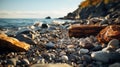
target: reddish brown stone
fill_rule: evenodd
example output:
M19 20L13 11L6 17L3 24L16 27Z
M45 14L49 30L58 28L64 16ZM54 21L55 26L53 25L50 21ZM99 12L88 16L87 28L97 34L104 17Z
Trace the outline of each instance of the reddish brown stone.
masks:
M107 43L111 40L113 39L117 39L120 40L120 25L111 25L102 30L100 32L97 36L98 41L102 43Z
M71 25L69 28L69 36L72 37L84 37L92 35L95 35L96 36L100 31L101 30L107 26L103 26L93 25L86 25L74 24L75 25Z
M21 42L15 38L11 37L9 37L5 34L0 34L0 50L1 50L5 49L9 51L9 50L18 51L25 51L29 50L30 46L30 45L24 42Z

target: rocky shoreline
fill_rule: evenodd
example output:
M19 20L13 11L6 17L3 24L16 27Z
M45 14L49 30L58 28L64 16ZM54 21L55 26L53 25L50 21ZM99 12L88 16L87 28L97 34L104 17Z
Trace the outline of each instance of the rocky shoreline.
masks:
M71 25L71 23L57 24L43 24L37 23L28 27L15 31L14 32L16 33L12 34L9 34L9 32L5 33L9 36L7 37L12 37L18 39L19 41L23 41L29 44L30 45L30 49L24 52L18 51L14 51L16 47L12 47L8 49L6 48L5 47L6 51L1 51L0 58L0 65L4 67L4 66L9 67L9 66L18 67L33 67L42 66L51 67L58 64L63 65L62 67L71 67L69 66L78 67L114 67L114 65L116 65L120 66L120 51L119 47L120 43L119 39L112 39L106 43L102 42L102 43L99 42L95 35L91 35L91 34L88 36L76 38L74 37L69 37L68 31L71 29L67 27L69 27L75 24L77 24L79 23L80 26L84 26L80 22L73 22L75 23ZM106 23L104 23L100 26L102 26L106 25ZM2 40L0 45L3 45ZM10 49L13 49L13 51L8 50ZM103 46L104 43L107 46ZM86 27L90 26L91 25L87 24L89 26ZM102 20L101 22L98 23L102 23ZM3 30L1 33L4 32ZM118 35L117 35L118 37L120 36ZM72 34L75 35L77 34ZM113 25L112 23L111 25ZM109 26L108 24L107 26ZM95 29L94 27L93 29ZM84 35L86 35L85 33ZM120 31L119 32L120 34Z
M108 1L110 0L97 0L98 1L105 1L105 3L101 2L100 3L96 8L104 8L100 6L108 6L109 6L108 8L112 9L114 10L108 14L107 12L105 16L101 16L103 11L104 10L100 10L100 12L91 13L89 13L94 11L89 11L90 8L95 7L95 5L84 7L86 8L80 8L82 9L79 15L79 9L67 16L63 19L78 19L74 21L76 22L70 22L62 23L54 22L54 24L46 24L36 23L32 25L27 27L9 30L10 29L4 30L6 29L0 29L0 67L57 67L106 67L120 67L120 15L118 6L120 6L119 4L120 0L117 0L112 4L113 0L109 1L111 2L107 5L106 2ZM88 11L89 15L82 16L86 13L87 9ZM109 7L111 6L108 5L112 5L112 8ZM114 5L116 4L115 8L113 5ZM81 16L81 18L79 17L77 16ZM97 15L94 17L92 16ZM87 3L88 0L86 0ZM106 10L109 11L109 10L110 9ZM85 12L85 13L83 13L81 12ZM92 15L91 16L91 17L88 16Z

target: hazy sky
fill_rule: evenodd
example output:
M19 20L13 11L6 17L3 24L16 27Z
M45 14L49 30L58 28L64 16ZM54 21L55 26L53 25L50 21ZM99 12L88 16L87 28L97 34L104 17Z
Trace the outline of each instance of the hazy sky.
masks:
M66 13L73 12L76 8L77 10L78 6L82 0L0 0L0 18L43 18L47 16L50 16L55 18L56 17L62 17L66 15L68 14Z

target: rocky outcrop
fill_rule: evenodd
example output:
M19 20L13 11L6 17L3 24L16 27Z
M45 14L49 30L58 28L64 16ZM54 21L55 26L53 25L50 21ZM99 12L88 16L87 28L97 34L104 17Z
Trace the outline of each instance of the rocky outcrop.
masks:
M98 41L102 43L107 43L111 40L113 39L117 39L120 40L120 25L112 25L108 26L104 29L100 31L100 32L97 36Z
M20 42L20 41L12 37L9 37L5 34L0 34L0 51L2 50L6 50L10 51L8 50L17 51L22 51L20 52L25 51L29 50L30 46L30 45L24 42Z
M86 19L94 17L104 17L108 15L109 15L110 18L115 18L119 16L120 16L120 11L119 13L120 9L119 6L120 8L120 0L114 0L116 1L112 0L86 0L84 1L83 1L75 11L71 13L67 13L69 14L63 18L66 19Z
M45 17L45 19L52 19L50 18L52 17L49 16Z
M107 26L103 26L89 25L82 25L78 24L74 24L70 26L69 29L69 36L72 37L84 37L92 35L95 35L96 36L100 31L101 30Z

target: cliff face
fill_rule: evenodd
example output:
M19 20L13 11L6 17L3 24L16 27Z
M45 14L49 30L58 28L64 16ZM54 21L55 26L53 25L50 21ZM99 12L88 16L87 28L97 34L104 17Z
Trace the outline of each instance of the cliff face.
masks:
M63 18L65 19L86 19L94 17L104 17L109 15L110 18L112 18L120 16L120 0L87 0L83 1L75 11L71 13L67 13L69 14Z

